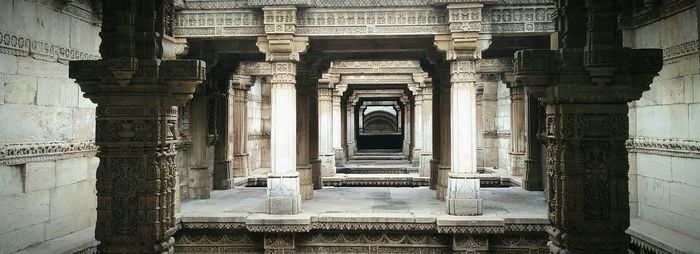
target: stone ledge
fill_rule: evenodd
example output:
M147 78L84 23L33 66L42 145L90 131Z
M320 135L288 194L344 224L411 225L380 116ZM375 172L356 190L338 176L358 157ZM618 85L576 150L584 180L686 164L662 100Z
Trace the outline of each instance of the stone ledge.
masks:
M627 140L626 144L627 148L630 153L643 153L674 157L700 159L700 141L696 140L688 139L662 138L640 137L637 137Z
M543 232L548 224L547 218L503 218L493 215L467 216L455 216L443 214L415 213L303 213L295 215L279 215L236 213L194 213L182 218L181 227L187 229L246 230L252 232L308 232L312 230L331 230L354 231L380 230L389 231L427 231L441 233L499 234L507 233L520 233Z
M60 160L78 157L93 157L97 151L97 147L93 140L80 140L78 141L60 141L40 142L18 143L10 143L0 144L0 165L13 165L24 164L28 162L33 162L55 160Z
M696 253L700 248L700 240L678 232L662 227L639 218L630 218L630 226L625 232L631 236L631 244L640 249L648 251L652 251L659 254L671 253L675 254Z

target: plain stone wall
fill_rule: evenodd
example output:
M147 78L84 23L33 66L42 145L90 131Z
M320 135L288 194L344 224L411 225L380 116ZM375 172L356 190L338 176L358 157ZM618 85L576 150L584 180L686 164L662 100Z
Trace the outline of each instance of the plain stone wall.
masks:
M626 46L637 48L664 48L664 66L659 76L655 78L650 90L644 93L642 99L630 104L630 138L665 138L673 142L684 140L700 141L700 63L697 48L698 32L696 8L694 7L667 18L625 33L624 37ZM700 168L700 159L680 152L673 154L660 154L653 150L630 153L630 203L632 215L673 230L696 237L700 235ZM695 41L694 48L685 46L686 53L679 54L679 45Z
M95 173L99 160L91 153L85 153L89 156L72 156L59 160L37 159L23 164L5 165L0 161L0 253L10 253L28 246L59 237L94 225L96 217ZM68 78L67 59L41 57L37 54L21 53L6 45L0 45L0 144L58 141L84 141L94 139L95 105L83 97L77 84ZM62 13L59 7L62 1L0 0L0 32L8 36L12 35L61 47L97 55L100 41L98 35L100 28L73 14L68 10ZM74 6L83 4L88 1L75 1Z

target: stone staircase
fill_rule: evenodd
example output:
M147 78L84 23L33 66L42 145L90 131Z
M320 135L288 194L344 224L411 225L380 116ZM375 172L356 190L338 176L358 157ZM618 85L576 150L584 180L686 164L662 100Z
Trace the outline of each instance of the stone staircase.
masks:
M346 174L411 174L418 173L418 167L412 165L410 161L406 157L400 150L360 150L355 155L345 162L345 165L337 168L336 172Z

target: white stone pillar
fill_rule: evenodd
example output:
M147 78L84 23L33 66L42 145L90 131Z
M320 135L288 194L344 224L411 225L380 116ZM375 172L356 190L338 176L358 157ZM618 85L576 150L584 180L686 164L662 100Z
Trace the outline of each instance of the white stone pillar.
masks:
M355 103L351 101L348 101L346 110L347 110L346 116L347 118L346 122L347 126L346 131L346 138L348 150L347 152L348 156L348 160L355 155L356 150L355 131L355 116L354 111L355 107Z
M423 115L423 103L422 96L419 92L415 97L414 107L413 114L413 129L414 133L412 158L411 159L413 166L419 166L422 153L424 138L422 119Z
M318 115L319 119L318 124L319 133L318 137L319 149L319 158L321 161L321 176L334 176L336 171L335 164L335 154L333 148L333 108L332 99L333 93L332 88L337 80L334 75L324 74L320 80L319 78L318 97Z
M332 137L333 147L335 159L335 166L344 166L344 161L342 141L342 126L341 103L341 93L334 91L332 99Z
M296 93L295 84L296 64L289 62L272 63L273 67L271 94L271 172L268 176L267 196L266 200L267 212L271 214L295 214L299 212L301 202L300 187L300 181L296 163L297 138L296 131Z
M411 117L411 107L410 103L407 99L403 106L404 116L403 123L404 121L404 131L403 129L404 137L404 143L403 147L404 155L406 155L408 159L410 159L411 145L411 131L412 133L411 124L412 126Z
M423 132L422 140L423 138L423 147L420 160L420 168L419 170L420 176L429 177L430 175L430 161L432 160L433 150L433 136L432 132L433 126L433 113L432 90L432 86L427 86L422 89L422 109L421 113L422 117L421 121L419 122L422 126Z
M482 213L482 201L480 197L480 181L477 174L476 153L476 81L476 61L453 61L451 65L450 111L451 141L451 170L448 177L448 185L446 197L448 215L478 215Z

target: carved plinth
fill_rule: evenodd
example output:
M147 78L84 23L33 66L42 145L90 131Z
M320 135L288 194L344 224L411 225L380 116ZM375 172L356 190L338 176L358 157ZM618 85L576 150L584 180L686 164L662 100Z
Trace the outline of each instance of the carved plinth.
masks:
M470 174L460 174L450 173L448 178L446 198L445 196L447 207L447 213L451 215L463 216L470 215L479 215L483 213L482 200L480 197L480 181L478 175Z
M335 176L336 172L335 159L335 155L329 154L321 154L323 155L319 155L321 171L321 175L324 177L329 176Z
M235 177L241 177L248 176L249 174L249 155L248 153L245 153L241 154L234 154L234 159L232 164L233 166L233 172Z
M267 185L266 208L267 214L297 214L300 212L301 198L299 172L290 172L285 174L269 174L267 177Z

